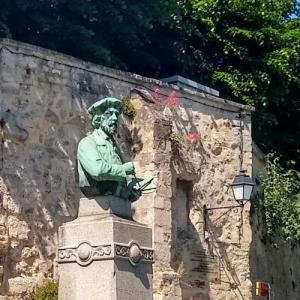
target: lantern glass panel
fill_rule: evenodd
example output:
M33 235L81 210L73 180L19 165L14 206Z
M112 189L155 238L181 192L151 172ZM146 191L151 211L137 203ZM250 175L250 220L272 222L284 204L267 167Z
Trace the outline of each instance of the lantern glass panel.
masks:
M235 199L238 201L239 200L243 200L244 198L244 194L243 196L244 192L243 194L244 190L243 185L238 185L240 186L233 186L233 190Z
M250 200L251 194L252 193L253 187L252 185L244 185L244 199L242 200Z

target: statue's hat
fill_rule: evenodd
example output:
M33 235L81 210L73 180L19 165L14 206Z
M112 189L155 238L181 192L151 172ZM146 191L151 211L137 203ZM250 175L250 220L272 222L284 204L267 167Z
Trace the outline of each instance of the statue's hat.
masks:
M93 117L96 113L101 115L102 114L109 108L114 108L118 110L119 111L121 111L121 100L115 98L109 97L100 100L96 102L88 108L88 113L90 113Z

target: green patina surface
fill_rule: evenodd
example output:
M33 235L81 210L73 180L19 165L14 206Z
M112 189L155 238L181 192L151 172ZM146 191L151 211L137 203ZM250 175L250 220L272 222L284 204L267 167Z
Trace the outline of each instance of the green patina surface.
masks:
M88 110L92 117L92 124L94 131L86 136L79 142L77 154L78 163L79 185L83 193L87 196L113 195L125 199L132 201L136 200L141 196L142 190L135 187L136 180L135 176L129 177L135 174L134 164L131 162L126 162L113 136L116 132L117 128L118 119L121 112L121 101L114 98L105 98L93 104Z

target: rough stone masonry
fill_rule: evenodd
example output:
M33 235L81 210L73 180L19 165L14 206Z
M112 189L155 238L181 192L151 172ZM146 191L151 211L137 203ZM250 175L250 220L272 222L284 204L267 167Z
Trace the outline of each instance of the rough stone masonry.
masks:
M56 262L57 228L64 222L76 219L80 194L76 184L76 146L89 128L87 109L93 102L108 96L119 98L129 97L136 111L136 117L131 119L124 116L119 127L119 142L127 156L134 161L138 177L156 177L157 192L146 196L134 205L134 219L153 227L153 245L156 254L154 268L154 300L201 299L221 300L242 299L251 299L251 287L249 261L249 252L252 232L249 222L249 204L242 208L215 212L209 216L207 232L204 239L202 209L204 204L210 206L233 205L234 201L229 185L242 166L251 175L252 157L251 124L250 111L248 107L202 93L193 92L164 84L160 81L102 67L44 49L8 40L2 40L0 46L0 102L0 125L1 133L0 166L1 177L0 186L1 201L0 214L0 226L1 276L0 299L22 299L39 282L48 277L57 277Z

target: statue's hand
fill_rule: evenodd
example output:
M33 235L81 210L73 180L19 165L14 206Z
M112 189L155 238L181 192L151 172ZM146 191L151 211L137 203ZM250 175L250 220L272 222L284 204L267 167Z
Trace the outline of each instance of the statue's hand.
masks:
M126 174L129 175L133 175L135 172L135 168L133 163L132 162L128 162L126 163L125 163L122 165L124 169Z
M129 195L129 199L131 202L135 202L137 200L141 197L142 193L140 190L133 188L132 188Z

